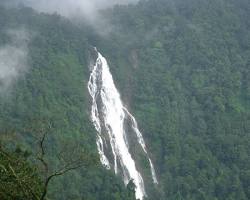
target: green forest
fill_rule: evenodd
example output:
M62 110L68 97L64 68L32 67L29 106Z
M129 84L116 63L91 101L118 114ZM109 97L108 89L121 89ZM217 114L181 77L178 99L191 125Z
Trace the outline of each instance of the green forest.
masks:
M39 171L43 164L35 157L45 159L49 166L48 173L52 173L61 167L65 161L56 155L65 150L71 158L78 155L73 148L78 146L83 156L83 166L55 178L49 183L47 199L53 200L135 200L134 187L133 182L124 187L122 179L113 172L102 167L99 162L96 144L96 132L90 120L90 97L87 89L91 48L95 45L108 60L114 80L120 92L123 102L135 115L146 142L151 157L155 165L159 184L154 186L148 173L145 179L147 194L146 200L250 200L250 0L143 0L135 4L119 5L103 10L101 14L112 28L103 34L88 23L71 20L57 14L40 13L27 6L7 7L0 3L0 50L10 44L18 47L17 41L11 35L9 30L25 30L25 47L28 53L27 70L5 90L1 90L6 85L0 76L0 199L9 200L40 199L44 187L43 182L45 175ZM39 142L46 133L44 142L45 154L40 153ZM23 181L25 188L21 187Z

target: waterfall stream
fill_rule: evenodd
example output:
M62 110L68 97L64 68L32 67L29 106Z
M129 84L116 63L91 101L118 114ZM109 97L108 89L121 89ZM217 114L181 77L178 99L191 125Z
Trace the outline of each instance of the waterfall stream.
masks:
M144 185L144 181L140 172L139 171L135 161L132 156L129 150L129 143L127 139L127 130L125 126L125 120L128 119L131 121L131 129L135 134L138 143L142 149L149 162L152 177L154 184L158 183L153 163L149 157L143 137L138 128L136 120L123 104L118 91L115 85L106 60L99 52L97 52L98 56L95 64L92 68L88 84L88 89L92 99L91 118L97 132L97 139L96 141L101 163L108 169L113 169L116 174L121 173L125 184L127 184L132 179L136 187L136 198L142 200L146 193Z

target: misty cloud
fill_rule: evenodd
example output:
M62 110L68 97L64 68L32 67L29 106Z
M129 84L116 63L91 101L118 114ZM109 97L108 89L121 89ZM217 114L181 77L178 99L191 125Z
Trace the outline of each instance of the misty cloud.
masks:
M7 0L7 4L11 5L12 4L16 5L21 4L26 6L31 7L37 11L51 14L56 13L73 20L82 20L88 23L94 27L99 33L104 35L109 32L112 28L110 24L101 16L99 11L105 9L113 7L115 5L124 5L136 3L140 0Z
M98 10L99 10L111 7L117 4L124 5L124 4L135 3L139 1L137 0L20 0L18 1L28 6L30 6L37 10L42 12L53 13L55 12L61 15L68 17L73 17L77 15L81 15L91 20L97 18L98 14Z
M27 61L28 51L27 44L29 39L29 35L27 31L24 29L13 29L6 31L6 33L11 41L7 44L2 46L0 46L0 94L1 94L5 92L10 89L10 88L15 81L26 72L27 68Z

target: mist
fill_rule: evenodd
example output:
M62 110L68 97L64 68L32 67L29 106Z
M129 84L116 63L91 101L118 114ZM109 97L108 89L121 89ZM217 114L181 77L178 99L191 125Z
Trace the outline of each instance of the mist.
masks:
M41 12L50 13L57 13L66 17L70 17L81 16L87 18L92 21L98 18L98 11L104 9L112 7L117 4L122 5L130 4L132 3L136 3L140 0L15 0L18 2L31 7Z
M27 45L29 40L29 33L23 28L19 28L21 29L10 29L6 31L6 33L9 38L9 42L6 44L2 46L0 46L0 93L1 95L7 92L11 87L17 80L19 77L24 75L28 68L27 61L28 53L28 49Z
M36 11L44 13L52 14L56 13L69 19L75 22L82 22L90 24L100 35L105 35L111 31L112 27L108 21L100 13L100 11L108 8L112 8L113 6L118 5L136 4L140 0L3 0L8 5L23 5L28 7L32 7Z

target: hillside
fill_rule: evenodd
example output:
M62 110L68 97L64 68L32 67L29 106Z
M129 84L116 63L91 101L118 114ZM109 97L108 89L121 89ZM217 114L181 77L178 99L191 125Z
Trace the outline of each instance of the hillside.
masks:
M3 133L0 140L9 146L15 144L31 152L35 146L35 137L28 127L33 126L36 130L36 122L46 119L53 125L48 143L49 160L56 166L54 152L62 148L67 142L80 144L87 151L97 154L95 139L97 134L90 120L90 98L87 88L92 46L96 46L106 58L110 66L113 77L124 103L135 115L156 169L159 184L154 186L146 169L143 169L145 173L145 184L149 200L164 199L174 200L178 199L235 200L245 200L250 199L250 85L250 4L248 0L240 0L236 2L231 0L198 0L147 0L134 5L117 6L102 11L103 18L107 19L110 30L104 34L90 25L72 21L56 14L43 14L26 7L12 8L0 7L0 51L7 46L19 47L9 32L25 32L25 48L28 54L26 62L28 67L16 80L5 86L4 79L0 81L0 129ZM125 188L120 177L98 165L99 166L75 171L58 179L52 184L49 195L50 199L73 199L102 200L135 199L130 188ZM141 159L140 167L145 162Z

